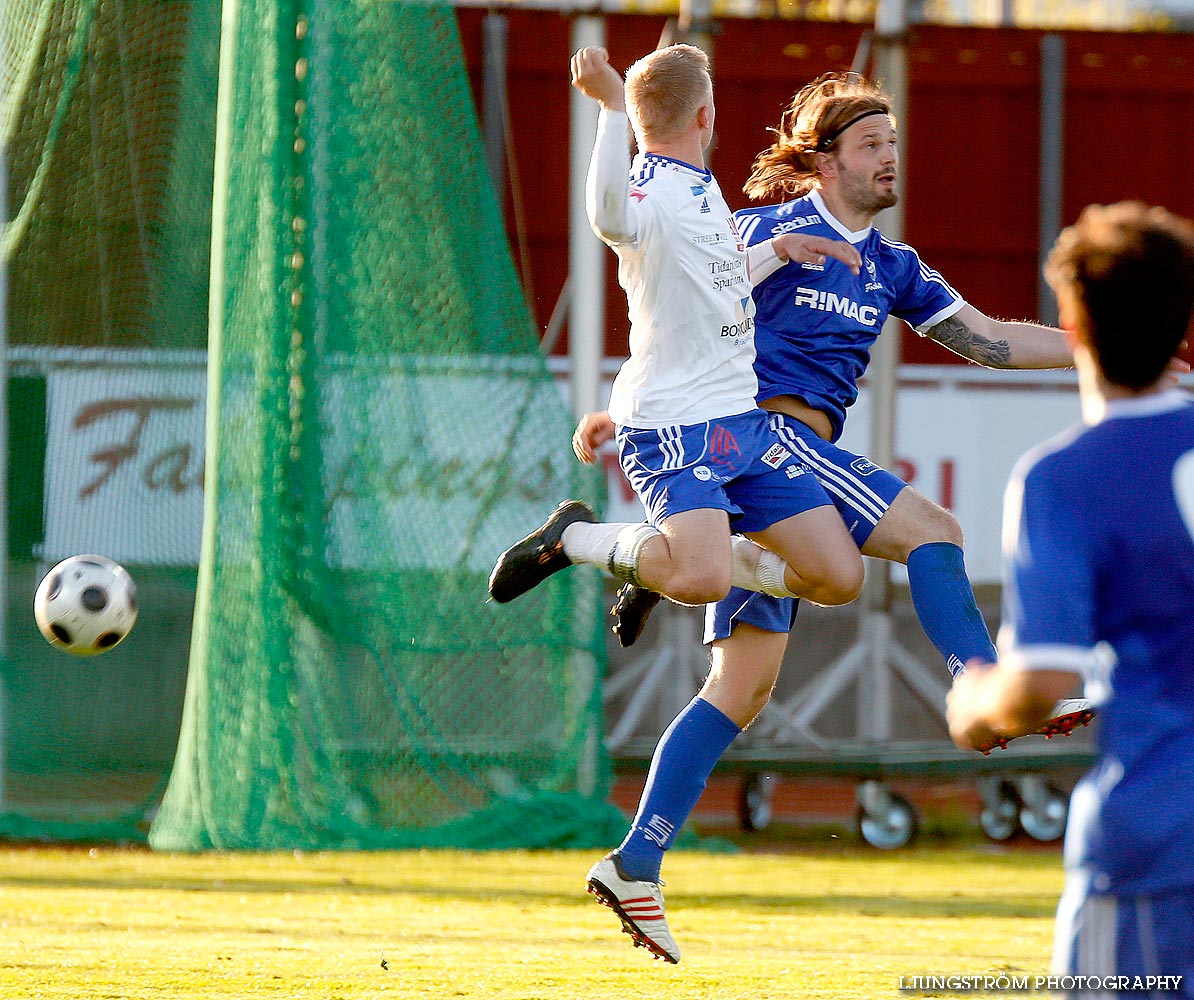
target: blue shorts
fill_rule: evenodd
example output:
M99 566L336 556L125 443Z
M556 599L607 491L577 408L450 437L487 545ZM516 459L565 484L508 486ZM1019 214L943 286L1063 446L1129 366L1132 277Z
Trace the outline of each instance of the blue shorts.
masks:
M620 466L645 507L650 523L658 527L668 516L698 509L726 510L734 531L742 533L760 531L791 516L832 503L809 466L794 456L790 446L781 443L769 423L767 412L757 409L705 423L652 429L617 428Z
M1102 996L1143 998L1164 997L1194 997L1194 886L1139 896L1118 896L1090 891L1090 873L1081 869L1067 871L1065 887L1057 912L1053 965L1054 976L1098 976L1107 992L1066 990L1068 996L1080 997ZM1171 977L1167 983L1159 983L1156 977ZM1181 976L1178 986L1173 978Z
M837 508L860 551L893 499L908 485L902 480L866 459L822 439L804 423L781 414L770 414L770 424L780 441L803 463L813 470L821 486ZM771 632L790 632L796 619L797 602L790 598L777 598L733 587L725 599L706 607L705 643L728 637L736 623L743 622Z

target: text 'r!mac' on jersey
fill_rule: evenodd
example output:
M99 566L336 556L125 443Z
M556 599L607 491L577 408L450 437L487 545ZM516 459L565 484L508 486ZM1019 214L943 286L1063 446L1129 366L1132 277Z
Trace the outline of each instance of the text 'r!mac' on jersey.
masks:
M846 265L829 257L822 266L791 261L763 280L754 290L756 309L756 369L760 400L781 395L797 396L830 417L836 440L842 432L847 408L858 398L857 382L869 363L871 347L890 314L923 331L957 312L965 304L960 295L908 245L887 239L874 227L851 232L829 212L820 194L814 191L803 197L777 205L745 209L735 214L739 228L748 247L791 231L852 243L864 261L859 275L854 275Z

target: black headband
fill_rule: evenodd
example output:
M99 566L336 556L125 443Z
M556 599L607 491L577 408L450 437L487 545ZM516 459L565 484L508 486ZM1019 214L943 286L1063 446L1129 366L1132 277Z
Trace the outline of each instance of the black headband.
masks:
M880 109L872 109L861 113L852 118L828 136L819 141L815 149L816 152L823 152L847 130L856 123L868 117L875 115L888 115L888 111Z

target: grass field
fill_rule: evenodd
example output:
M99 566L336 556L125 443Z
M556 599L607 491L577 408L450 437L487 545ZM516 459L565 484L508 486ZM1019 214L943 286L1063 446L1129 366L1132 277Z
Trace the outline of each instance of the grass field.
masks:
M567 1000L613 998L866 998L949 994L899 993L900 977L921 974L1047 974L1053 912L1062 879L1057 852L940 845L885 854L844 843L772 854L672 852L665 867L669 921L685 955L681 966L668 966L631 947L612 914L581 891L590 853L372 853L159 855L139 849L0 849L0 997L69 1000L132 998L347 1000L418 997Z

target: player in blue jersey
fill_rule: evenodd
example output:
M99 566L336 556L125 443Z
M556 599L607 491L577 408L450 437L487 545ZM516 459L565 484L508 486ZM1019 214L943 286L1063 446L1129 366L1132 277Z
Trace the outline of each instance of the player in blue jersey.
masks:
M830 258L849 272L862 266L857 250L833 235L778 234L748 251L704 157L715 115L708 61L701 49L675 44L653 52L630 67L624 83L602 48L582 48L571 61L573 84L602 106L588 182L588 211L594 230L616 252L631 319L630 354L615 380L610 407L623 469L649 514L648 524L601 524L581 501L566 501L536 530L500 555L489 580L490 597L499 602L511 601L569 564L588 563L692 605L719 600L732 585L835 605L853 600L862 585L862 559L836 511L808 468L776 434L766 413L755 404L753 282L794 260L823 264ZM667 928L659 886L628 877L617 857L606 857L589 870L588 890L616 912L634 941L667 962L678 962L680 953ZM707 701L691 712L697 755L710 756L710 766L739 731L735 722ZM630 160L631 123L640 153Z
M872 225L876 213L895 204L898 158L889 98L876 85L851 74L830 74L801 89L784 115L774 144L758 156L746 189L751 198L774 203L737 213L747 244L760 247L780 235L795 233L841 239L857 248L865 264L857 275L831 259L822 264L795 263L777 269L755 284L758 397L778 434L820 478L830 500L837 505L862 554L907 563L913 602L926 632L955 674L966 660L993 648L965 573L961 529L954 517L887 471L835 445L875 340L889 315L897 316L955 353L986 366L1008 368L1062 367L1069 363L1060 331L1037 324L994 320L965 302L911 247L887 239ZM706 638L714 643L715 668L710 681L732 689L732 717L753 718L767 700L782 659L795 610L793 604L734 589L712 614ZM583 419L573 443L579 457L591 461L595 446L611 434L607 416L598 413ZM652 599L630 589L620 596L620 612L631 617ZM719 681L719 643L733 642L728 682ZM641 616L615 628L626 645L643 625Z
M826 502L835 505L861 553L907 564L913 601L923 628L954 672L972 657L991 658L995 651L965 572L961 529L954 517L884 469L835 445L873 344L889 314L898 316L950 350L983 365L1001 368L1048 368L1072 364L1061 330L1029 323L998 321L969 305L907 245L886 239L872 224L877 213L895 204L898 158L889 98L875 85L855 75L833 74L819 79L797 93L776 131L776 142L758 156L746 191L771 205L738 213L739 223L751 247L767 248L774 239L797 233L845 241L857 249L864 265L855 272L831 257L823 262L789 261L755 281L758 396L782 442L819 478ZM694 807L717 760L766 705L779 674L796 609L794 601L736 588L709 610L705 640L711 643L711 670L701 690L661 736L630 832L615 852L624 873L646 893L658 882L663 856ZM572 442L581 461L593 461L597 447L614 434L610 417L605 413L585 416ZM619 596L622 609L645 595L633 588ZM1082 705L1057 728L1087 717ZM719 728L706 721L711 709L718 713Z
M1194 402L1165 379L1166 364L1194 323L1194 225L1159 208L1125 203L1090 207L1061 235L1045 267L1078 368L1083 423L1024 455L1013 471L1004 502L1004 610L996 664L972 663L949 694L950 732L960 747L989 746L991 734L1032 732L1056 699L1082 684L1099 706L1096 764L1073 791L1065 848L1066 884L1057 915L1054 973L1092 977L1071 995L1194 997L1194 589Z

